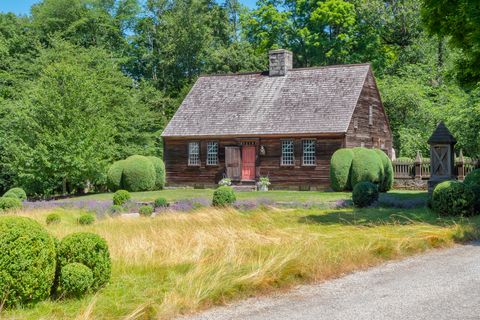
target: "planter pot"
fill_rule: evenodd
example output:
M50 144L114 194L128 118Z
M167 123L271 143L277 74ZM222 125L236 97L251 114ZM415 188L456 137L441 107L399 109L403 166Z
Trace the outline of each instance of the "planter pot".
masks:
M268 186L264 185L259 185L258 188L259 191L268 191Z

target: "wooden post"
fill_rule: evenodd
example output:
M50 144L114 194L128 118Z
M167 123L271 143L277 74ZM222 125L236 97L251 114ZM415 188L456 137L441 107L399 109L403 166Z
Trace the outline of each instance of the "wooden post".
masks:
M417 149L417 153L416 158L414 163L415 165L415 179L422 179L422 158L419 151Z
M460 153L458 159L457 163L456 161L457 171L457 176L459 180L464 180L465 176L465 160L464 158L462 149L461 148Z

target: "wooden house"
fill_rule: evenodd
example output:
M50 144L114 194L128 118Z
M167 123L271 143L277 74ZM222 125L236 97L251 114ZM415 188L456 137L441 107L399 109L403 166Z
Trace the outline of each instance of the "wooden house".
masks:
M390 157L392 150L392 135L370 64L342 65L293 69L292 64L292 52L283 49L271 51L269 55L270 66L268 72L201 76L197 81L162 134L168 186L211 186L216 184L224 177L230 177L235 183L244 184L253 183L263 176L268 176L273 188L325 189L329 187L329 162L332 155L338 148L360 146L383 149Z

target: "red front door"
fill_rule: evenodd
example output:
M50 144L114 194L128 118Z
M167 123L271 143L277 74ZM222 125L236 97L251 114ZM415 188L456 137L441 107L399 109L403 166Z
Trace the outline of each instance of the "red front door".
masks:
M242 149L242 180L255 180L255 161L256 147L254 146L243 146Z

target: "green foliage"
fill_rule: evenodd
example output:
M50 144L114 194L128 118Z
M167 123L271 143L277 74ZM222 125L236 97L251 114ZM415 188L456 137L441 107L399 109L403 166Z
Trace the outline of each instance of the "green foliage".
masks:
M154 210L153 206L148 205L144 205L139 208L139 214L146 217L151 216L154 211Z
M53 224L57 224L61 222L61 218L59 214L55 213L51 213L47 215L46 220L46 224L49 225Z
M126 190L119 190L115 192L113 196L113 204L115 205L122 206L128 201L131 199L131 194Z
M95 221L95 217L93 214L87 213L86 214L82 214L78 219L78 223L81 225L90 225L94 223Z
M154 205L156 208L161 207L168 207L168 205L169 205L167 200L166 199L162 197L158 197L156 200L155 198Z
M361 148L353 148L354 156L352 161L351 172L351 185L354 186L360 182L368 181L378 185L383 181L383 177L384 169L382 161L375 151L371 149Z
M120 205L113 205L109 208L108 212L110 212L108 213L114 215L122 213L124 210L124 208Z
M152 156L148 156L150 157L147 157L152 163L154 167L156 175L155 184L155 190L161 190L164 188L166 180L165 165L162 159Z
M49 296L55 274L55 244L53 239L40 224L29 218L21 217L0 217L0 299L4 307L8 308L18 306L29 306L47 298Z
M21 188L16 187L8 190L3 196L4 197L10 197L12 196L17 198L21 201L23 201L27 199L27 197L25 191Z
M435 212L442 215L462 215L467 216L473 213L474 207L474 194L471 188L467 185L458 181L444 181L436 186L432 194L432 207Z
M123 173L122 184L125 189L132 192L141 191L153 190L155 187L156 177L156 173L155 168L151 161L146 157L138 155L133 155L135 156L131 156L125 160Z
M235 192L234 191L232 187L226 186L220 186L214 191L213 195L212 204L213 206L222 207L228 206L233 204L236 200Z
M107 186L110 191L116 191L122 188L122 182L123 170L125 161L124 160L120 160L113 163L108 170L107 175Z
M383 177L381 182L379 186L379 191L382 192L386 192L390 190L393 186L394 180L394 172L392 162L388 156L385 152L379 149L373 149L379 156L382 162L383 168Z
M58 292L65 297L69 297L78 298L82 296L88 292L92 286L94 281L92 270L86 266L80 263L69 263L62 267L60 272Z
M464 183L470 187L474 194L475 201L474 208L476 213L480 213L480 169L475 169L466 176L464 180Z
M330 178L332 190L339 191L351 190L350 173L352 162L354 156L353 149L338 149L333 155L330 161Z
M377 185L367 181L362 181L364 182L360 182L354 186L352 194L352 200L355 206L360 208L369 206L378 200L379 194Z
M11 210L20 209L22 206L22 204L20 200L16 197L1 197L0 200L0 211L4 211Z
M111 275L111 261L107 243L104 239L97 235L92 233L86 233L82 232L69 235L62 239L58 247L57 258L58 268L62 268L68 264L76 262L83 264L92 270L94 280L92 286L91 286L94 291L106 284L109 280Z

